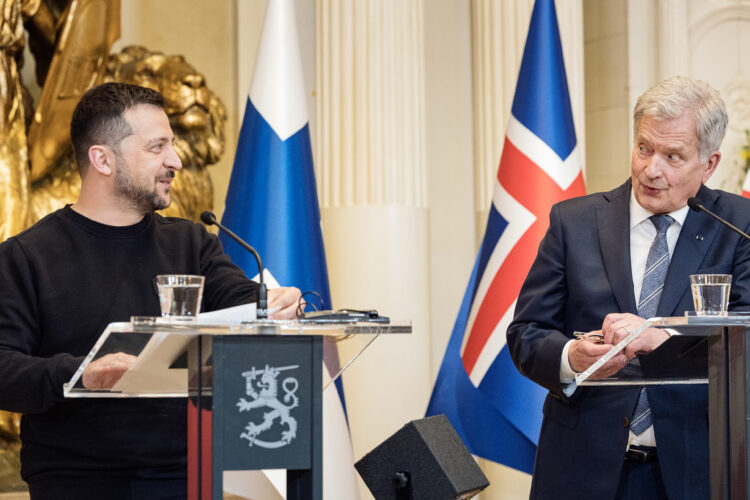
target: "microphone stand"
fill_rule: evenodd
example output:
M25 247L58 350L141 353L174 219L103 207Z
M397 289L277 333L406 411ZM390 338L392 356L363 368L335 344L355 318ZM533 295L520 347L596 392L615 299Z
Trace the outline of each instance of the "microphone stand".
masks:
M693 210L697 212L704 212L720 222L745 238L750 240L750 235L749 235L729 222L705 208L702 203L699 199L695 197L688 198L688 206Z
M214 214L209 211L204 211L200 217L201 221L207 225L215 225L253 255L256 261L259 271L259 286L257 304L257 319L267 319L268 314L267 303L267 288L264 279L264 270L260 256L255 249L230 230L218 222Z

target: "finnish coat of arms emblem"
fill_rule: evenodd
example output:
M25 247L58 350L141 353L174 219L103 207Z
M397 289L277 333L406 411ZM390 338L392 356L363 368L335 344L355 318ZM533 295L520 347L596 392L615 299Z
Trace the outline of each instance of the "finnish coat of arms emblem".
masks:
M263 448L271 449L286 446L296 437L297 421L291 414L291 410L299 406L299 399L296 393L299 386L298 380L293 377L285 377L281 383L283 403L279 398L279 376L281 372L296 369L299 365L279 367L269 367L267 364L263 370L254 368L241 374L246 379L246 395L250 397L249 401L243 397L236 403L240 412L249 412L254 409L267 408L259 422L249 421L240 437L248 441L249 446L256 445ZM277 420L282 428L280 438L274 441L260 439L259 435L273 428Z

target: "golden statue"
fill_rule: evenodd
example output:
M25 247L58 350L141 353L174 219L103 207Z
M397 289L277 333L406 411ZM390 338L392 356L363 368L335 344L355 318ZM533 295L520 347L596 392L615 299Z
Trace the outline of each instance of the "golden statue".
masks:
M224 128L226 113L223 103L206 85L204 77L179 55L168 56L137 46L127 47L118 54L109 55L113 43L119 36L120 0L0 0L0 158L0 242L21 231L52 211L76 200L80 191L80 180L69 142L69 123L74 108L83 93L96 84L108 81L121 81L153 88L161 92L166 100L166 111L175 134L175 146L184 166L172 184L172 205L161 213L197 220L201 211L213 209L213 192L207 166L217 162L224 152ZM26 489L19 475L20 415L0 411L0 492ZM35 109L20 76L25 29L29 36L29 47L35 58L37 79L42 89Z
M20 414L5 412L0 412L0 492L15 491L25 490L26 486L20 476L20 460L19 455L21 442L19 438L20 430Z
M33 11L32 1L23 3L19 0L0 0L0 77L0 139L0 178L5 179L0 185L0 204L3 208L4 215L0 220L0 236L14 234L26 227L28 220L28 206L30 175L28 168L25 124L24 101L18 64L24 45L23 15Z
M60 0L0 0L0 87L0 205L3 209L4 217L0 218L0 242L34 222L30 206L33 181L42 178L51 171L69 149L69 122L74 108L82 94L102 78L111 46L119 36L119 0L70 0L62 11ZM19 72L24 46L24 23L28 29L31 50L35 57L37 78L42 90L35 110L31 110L31 98L23 85Z

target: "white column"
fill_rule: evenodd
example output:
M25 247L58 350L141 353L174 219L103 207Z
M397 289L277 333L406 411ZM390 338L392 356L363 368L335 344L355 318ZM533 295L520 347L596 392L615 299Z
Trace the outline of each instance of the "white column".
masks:
M423 21L422 0L318 0L316 7L316 104L317 110L316 167L333 307L374 308L394 319L412 319L412 335L381 336L343 376L356 460L410 420L423 417L430 391L429 361L430 349L428 253L428 216L426 190ZM343 362L364 345L364 339L351 339L339 344Z
M660 22L658 31L659 41L659 60L660 80L676 75L691 74L689 57L688 28L689 24L688 15L688 10L683 0L659 0L658 9L658 18Z

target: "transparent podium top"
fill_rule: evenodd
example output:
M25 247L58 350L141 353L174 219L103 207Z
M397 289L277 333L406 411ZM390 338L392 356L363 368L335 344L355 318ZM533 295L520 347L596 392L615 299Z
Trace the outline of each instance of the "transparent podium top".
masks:
M750 312L736 311L730 311L726 316L716 315L698 315L692 311L688 311L684 316L666 317L660 317L652 318L648 320L651 326L662 328L673 328L677 330L683 330L685 335L701 335L700 330L701 327L713 327L734 326L750 325Z
M707 337L720 334L724 327L740 326L750 328L750 313L740 312L731 312L725 316L699 316L692 312L687 312L684 316L651 318L630 333L607 353L583 372L576 375L576 385L655 385L678 384L708 384L707 369ZM590 378L600 367L621 351L649 327L666 329L672 336L652 353L638 357L641 366L640 370L625 370L604 379L594 380Z
M64 384L63 391L66 398L94 397L99 398L126 397L187 397L187 360L186 351L191 340L199 336L207 335L322 336L334 341L342 340L355 336L371 336L367 343L346 362L333 381L381 334L409 334L412 330L410 321L389 321L385 319L364 322L346 321L266 320L235 322L169 321L165 318L151 317L133 317L130 322L119 322L109 324L85 358L69 382ZM81 377L88 364L106 355L115 353L124 353L136 356L136 361L111 390L90 390L83 387Z

